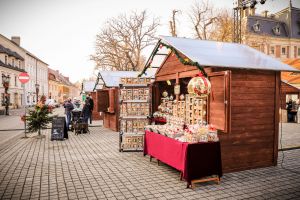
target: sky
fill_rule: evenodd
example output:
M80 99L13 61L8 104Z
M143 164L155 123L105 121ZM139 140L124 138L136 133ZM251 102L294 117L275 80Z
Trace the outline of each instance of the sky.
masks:
M150 16L159 17L161 25L158 30L157 35L170 35L168 23L173 9L180 10L181 14L178 17L178 36L191 37L191 26L186 15L189 8L193 2L198 0L133 0L0 0L0 33L8 38L12 36L21 36L21 46L29 51L48 64L50 68L58 70L66 76L69 76L72 82L95 76L94 67L95 65L93 61L89 60L91 54L95 52L95 43L96 35L100 30L106 20L112 17L115 17L122 13L126 13L132 11L141 11L146 9ZM257 4L257 13L267 10L272 12L276 12L288 6L290 0L269 0L263 5ZM217 8L227 8L231 10L233 7L233 0L209 0ZM293 0L293 6L300 8L300 0ZM144 56L148 57L151 52L147 51Z

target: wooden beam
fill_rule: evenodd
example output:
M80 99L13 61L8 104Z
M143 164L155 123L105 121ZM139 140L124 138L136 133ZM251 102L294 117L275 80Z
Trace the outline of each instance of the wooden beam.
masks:
M278 161L278 146L279 128L279 117L280 99L280 95L281 79L280 72L275 72L275 109L274 113L275 117L274 122L274 138L273 155L273 162L274 166L276 166Z
M176 85L180 85L179 78L179 74L177 71L176 76ZM180 94L176 94L176 100L178 103L179 99Z

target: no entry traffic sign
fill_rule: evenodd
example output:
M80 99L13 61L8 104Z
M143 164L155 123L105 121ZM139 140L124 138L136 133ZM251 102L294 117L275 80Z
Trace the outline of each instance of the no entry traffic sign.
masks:
M25 72L21 72L23 73L20 73L18 78L20 82L24 84L28 82L29 80L29 75Z

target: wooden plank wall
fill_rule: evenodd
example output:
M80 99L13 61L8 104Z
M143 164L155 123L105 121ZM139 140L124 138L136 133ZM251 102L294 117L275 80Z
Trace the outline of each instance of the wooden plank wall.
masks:
M100 114L100 112L98 112L98 105L97 101L98 103L97 97L97 95L98 97L97 92L92 92L90 93L94 102L94 107L92 113L92 119L95 120L102 120L103 118Z
M109 90L113 90L113 93L112 91L108 94L110 94L109 100L110 98L110 112L104 112L104 127L107 128L108 128L114 131L119 131L119 90L118 88L114 88Z
M221 145L222 149L222 163L224 172L237 171L254 168L275 165L277 161L277 147L275 150L274 148L278 135L275 122L277 113L275 109L276 103L276 72L260 71L232 70L231 83L231 132L229 133L220 134Z
M156 77L156 81L160 81L160 77L165 77L163 78L164 80L169 79L176 79L176 74L179 73L183 75L180 77L186 76L184 77L189 77L190 74L194 74L201 72L194 66L184 65L177 59L176 55L172 54L166 60L162 67L157 71ZM196 72L196 73L194 72L195 70Z

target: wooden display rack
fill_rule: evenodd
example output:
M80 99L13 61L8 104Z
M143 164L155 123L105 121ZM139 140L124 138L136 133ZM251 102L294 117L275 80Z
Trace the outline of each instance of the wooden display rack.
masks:
M149 124L149 116L151 112L151 97L150 84L143 80L141 84L137 82L128 83L124 83L120 84L120 117L119 122L120 126L119 139L119 152L130 151L143 151L144 139L144 126ZM138 81L142 81L141 77ZM130 78L133 80L135 78Z
M199 120L203 121L203 120L207 121L206 109L207 101L207 97L197 97L193 95L187 94L186 97L186 105L185 109L186 111L185 116L185 120L187 124L194 124L198 123Z

